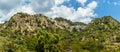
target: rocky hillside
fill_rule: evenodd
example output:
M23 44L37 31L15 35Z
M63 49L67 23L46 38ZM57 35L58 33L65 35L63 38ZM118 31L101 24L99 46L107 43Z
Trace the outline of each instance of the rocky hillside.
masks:
M119 22L110 16L105 16L101 18L94 18L89 24L85 24L80 22L72 22L69 20L60 17L54 18L56 19L51 19L41 14L30 15L25 13L18 13L11 17L11 19L3 24L0 25L0 40L1 38L0 45L0 52L71 52L69 51L76 52L119 52L120 50L120 22Z
M59 18L51 19L41 14L31 15L24 13L19 13L15 14L15 15L11 17L11 19L3 24L1 30L4 29L11 29L13 31L18 31L22 33L23 33L27 34L24 32L29 32L29 33L33 32L38 29L47 29L48 31L48 28L51 32L53 28L56 32L55 28L56 29L66 29L70 31L74 30L72 29L77 29L78 31L86 26L86 24L80 22L76 22L74 23L68 20L61 18Z

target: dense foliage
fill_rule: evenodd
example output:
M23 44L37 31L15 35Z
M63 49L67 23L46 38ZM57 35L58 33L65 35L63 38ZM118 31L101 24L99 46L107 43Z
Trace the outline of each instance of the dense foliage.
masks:
M26 20L24 21L20 21L16 22L16 19L12 19L9 21L3 24L1 24L0 33L0 52L72 52L70 51L75 52L119 52L120 50L120 27L120 23L111 17L110 16L106 16L102 18L95 18L91 23L87 24L88 25L78 22L74 22L74 23L68 20L61 18L57 18L54 20L61 21L67 21L66 23L70 24L71 25L82 25L86 27L84 28L80 28L82 29L78 31L76 28L73 28L72 31L70 31L66 28L55 28L57 27L53 24L57 23L49 20L44 20L47 18L39 18L43 20L44 21L41 21L37 19L34 19L37 21L32 21L35 23L33 23L25 18L25 16L28 14L24 14L22 20ZM28 28L25 28L27 27L23 25L28 23L27 24L30 23L31 26L27 26L30 27L34 28L36 29L32 30ZM35 26L33 25L38 24ZM40 16L42 15L37 15ZM29 17L31 17L30 15ZM20 23L21 22L23 23ZM43 25L40 25L41 24ZM50 25L47 25L48 24Z

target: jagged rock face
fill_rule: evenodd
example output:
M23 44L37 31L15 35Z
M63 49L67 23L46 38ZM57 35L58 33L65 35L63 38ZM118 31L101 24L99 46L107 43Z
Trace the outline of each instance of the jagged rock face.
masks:
M21 33L28 32L33 32L38 29L45 29L50 27L51 28L59 28L59 26L58 26L52 21L45 16L41 14L31 15L24 13L18 13L13 16L12 17L10 20L3 25L3 29L8 28L9 28L13 31L20 31Z
M86 26L87 25L81 22L70 22L72 21L59 17L61 18L55 18L54 20L60 25L66 29L69 29L67 30L72 31L74 29L76 29L78 31L85 28Z
M24 13L18 13L13 16L11 18L8 22L5 22L2 26L1 30L4 29L8 29L8 28L12 30L10 31L20 31L21 33L28 32L26 33L31 32L33 32L38 29L46 29L46 30L50 29L54 29L56 32L56 29L66 29L70 31L72 31L72 29L78 29L78 30L84 27L86 25L84 25L77 23L74 24L70 21L65 19L63 20L60 19L59 21L59 17L56 21L56 19L50 19L47 17L41 14L31 15Z
M36 28L37 28L37 26L36 22L38 22L39 25L40 23L40 21L38 21L39 18L38 17L34 18L34 15L31 15L19 13L15 15L10 19L11 20L6 23L5 24L6 27L3 28L5 28L10 27L15 30L19 29L24 30L22 29L33 30ZM34 27L34 28L33 29L33 27ZM37 19L37 18L38 18L38 19Z
M10 20L2 25L1 30L4 29L8 29L8 28L12 30L10 31L20 31L21 33L28 32L33 32L38 29L43 29L48 30L48 29L52 31L52 30L57 31L57 29L64 29L70 31L75 30L80 31L80 30L85 28L88 29L94 29L94 27L98 27L98 30L100 26L100 29L108 29L115 28L119 26L118 24L120 23L111 17L110 16L106 16L102 18L97 18L93 19L91 23L87 25L83 23L79 22L72 22L69 20L62 18L49 19L49 18L41 14L31 15L24 13L18 13L16 14L13 16L12 16Z

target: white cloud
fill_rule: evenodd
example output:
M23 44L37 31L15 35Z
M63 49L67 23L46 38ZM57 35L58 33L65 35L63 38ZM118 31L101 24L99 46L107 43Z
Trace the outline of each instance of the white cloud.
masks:
M97 2L94 1L88 4L88 5L84 7L80 7L76 10L72 7L67 7L63 5L59 6L60 7L54 6L51 11L45 13L45 15L55 18L56 17L63 17L70 20L75 21L84 22L85 23L89 23L92 19L89 18L91 17L95 17L96 15L94 12L94 10L97 6ZM84 19L84 20L83 21L83 19ZM86 20L85 21L85 19L86 19Z
M89 5L88 3L88 8L95 9L97 7L97 3L98 2L95 1L91 2Z
M23 0L0 0L0 14L1 18L0 19L0 23L1 23L10 18L12 15L9 14L12 13L13 9L14 9L18 6L20 6L20 5L22 1Z
M116 2L114 2L115 7L117 5L119 4Z
M83 8L81 7L80 6L76 12L73 13L75 13L74 18L75 18L74 21L78 21L86 23L89 23L92 19L89 18L91 17L95 17L97 14L94 13L94 10L97 6L97 2L94 1L90 3L85 7ZM85 21L85 19L86 19L86 20Z
M120 6L120 1L116 1L118 2L114 2L112 3L116 6Z
M63 3L67 1L71 1L69 0L55 0L55 5L58 5Z
M52 10L46 13L45 14L52 17L53 18L57 17L61 17L68 18L69 20L69 16L73 15L74 10L75 11L73 8L69 8L63 5L59 7L55 6L52 8Z
M76 0L84 6L84 4L88 1L86 0Z
M20 10L21 12L31 14L31 15L36 13L34 12L33 8L29 5L26 6L22 6Z
M9 20L11 16L12 16L18 12L22 12L30 14L35 14L35 13L31 7L29 6L31 5L28 5L22 6L22 3L26 0L0 0L0 14L1 18L0 19L0 23L2 23L7 20Z
M13 15L18 12L22 12L30 14L41 13L47 16L52 18L59 17L63 17L70 20L74 21L78 21L82 22L87 23L91 21L90 17L95 17L96 15L94 12L94 10L97 6L97 2L95 1L93 1L85 6L84 5L87 1L88 0L79 0L77 1L83 5L84 6L82 7L78 7L78 9L76 10L72 7L68 7L64 5L61 5L62 3L70 1L71 0L10 0L12 1L8 0L0 0L0 16L2 16L2 18L0 20L1 22L5 20L7 20ZM29 1L30 3L26 5L21 5L25 3L25 1ZM14 4L10 4L9 6L9 2L11 2ZM3 9L5 8L6 10Z
M30 4L34 11L38 13L42 13L50 11L53 6L55 5L55 1L53 0L30 0L31 3Z
M9 12L11 9L15 8L15 7L20 5L22 1L20 0L0 0L0 10L8 12L7 11Z

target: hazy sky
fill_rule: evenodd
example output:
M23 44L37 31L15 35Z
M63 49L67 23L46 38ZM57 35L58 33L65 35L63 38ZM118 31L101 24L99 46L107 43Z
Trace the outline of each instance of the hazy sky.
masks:
M91 17L93 18L105 16L107 15L112 16L119 21L120 21L120 0L0 0L0 23L4 23L3 22L10 19L10 17L18 12L22 12L30 14L43 14L51 18L60 17L62 17L70 20L73 21L88 23L92 20Z

